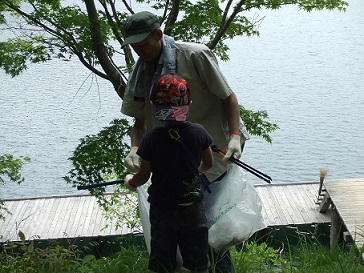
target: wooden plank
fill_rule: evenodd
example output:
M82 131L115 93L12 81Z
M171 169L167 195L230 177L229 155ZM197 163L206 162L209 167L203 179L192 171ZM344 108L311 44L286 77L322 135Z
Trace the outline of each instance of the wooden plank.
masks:
M83 196L79 196L73 203L72 215L68 225L67 226L67 232L69 236L76 237L80 236L80 234L84 233L83 229L80 229L80 226L82 226L84 219L83 215L88 203L90 202L87 200L91 198L89 197Z
M330 222L330 213L324 214L318 213L315 201L315 195L317 191L318 183L296 183L292 184L284 184L260 185L255 187L260 196L264 206L272 209L270 216L266 217L263 215L267 225L272 226L294 224L328 223ZM290 207L290 214L293 218L292 221L287 221L286 216L279 210L286 210L286 207L279 204L277 198L281 198L281 194L284 194L283 198L285 198L284 202L286 205L288 200ZM277 188L276 195L271 193L273 187ZM299 217L295 215L299 213ZM283 193L279 192L283 191Z
M15 233L15 235L17 231L16 229L16 225L18 217L18 214L22 211L20 210L24 209L23 203L18 203L17 201L17 205L15 207L14 211L11 211L11 215L9 219L9 225L7 225L7 229L6 232L11 233Z
M306 202L305 203L305 198L302 197L302 188L298 186L294 187L292 187L292 190L300 192L294 195L293 195L296 199L300 205L299 209L297 206L297 212L299 212L302 218L303 223L308 223L312 222L312 219L310 211L308 210L308 206Z
M302 197L306 205L305 206L309 212L308 212L311 218L311 223L321 223L330 222L330 214L326 214L318 213L317 205L316 205L314 201L314 197L316 193L316 191L313 187L309 187L309 185L307 184L303 184L298 186L298 187L301 191L302 195Z
M270 207L272 211L273 221L271 225L281 225L284 220L284 216L281 211L280 206L277 204L276 199L274 194L272 194L272 190L270 187L269 189L267 188L268 189L267 194L264 198L264 201L262 202L267 202L268 206Z
M341 220L355 241L356 245L360 248L364 245L364 240L363 231L364 223L364 178L360 178L356 179L352 179L330 180L324 182L326 188Z
M32 203L32 209L28 211L29 215L29 216L24 224L26 225L23 227L27 229L26 230L27 236L30 236L30 238L38 238L39 236L37 232L39 228L39 223L40 215L42 211L43 205L45 203L45 199L34 199L29 201Z
M302 184L304 185L299 185L298 187L302 194L301 193L300 197L303 202L303 205L309 218L309 222L313 223L317 223L330 222L330 219L327 217L321 217L321 215L317 210L317 206L315 202L316 192L317 188L312 185L309 188L309 185L306 185Z
M7 213L4 215L6 220L0 220L0 225L2 228L2 233L1 235L5 238L8 238L10 235L12 228L13 230L13 226L14 220L13 222L14 213L20 206L19 202L13 201L8 201L10 202L5 202L5 206L10 212L10 214ZM4 240L0 237L0 242Z
M51 212L52 207L53 203L53 199L49 198L45 198L42 210L41 217L39 220L39 227L37 233L37 235L41 237L42 238L47 238L45 235L47 231L48 227L48 223L49 218L48 217Z
M87 217L89 220L89 213L90 207L92 208L94 203L96 203L91 198L87 198L83 197L84 201L83 199L82 211L82 220L79 224L77 230L76 229L77 234L83 234L84 232L87 228L88 227L86 221Z
M56 213L59 207L60 201L59 197L55 197L50 200L50 201L48 213L46 223L46 229L43 229L43 233L46 238L56 238L60 236L53 237L54 231L54 221L58 218L56 218L59 214Z
M10 206L20 215L14 216L12 224L7 220L2 224L0 221L0 231L5 226L11 226L19 217L29 215L28 219L21 224L30 232L29 236L38 235L43 239L52 239L68 237L70 238L88 236L92 237L110 235L133 233L126 227L122 227L118 232L115 227L115 222L108 223L103 214L102 209L97 205L95 197L88 195L79 195L75 196L56 196L41 198L33 198L26 200L8 201ZM319 222L328 223L327 214L320 214L314 201L314 197L317 192L318 183L298 183L296 184L286 184L260 185L256 187L262 203L262 213L266 225L271 226L277 226L292 225ZM103 229L107 223L109 224L109 228ZM28 204L28 209L24 210L25 205ZM11 237L16 240L16 236Z
M319 211L320 213L324 213L327 212L327 211L332 203L331 199L328 193L326 193L321 202L319 205Z
M54 212L55 215L51 223L47 237L54 238L64 238L68 236L68 234L61 228L63 224L63 222L72 220L68 218L66 218L66 209L68 205L67 198L57 198L56 200L57 204L56 208Z
M26 210L26 208L30 201L29 200L25 200L25 202L21 203L16 211L14 212L12 220L12 230L11 230L13 234L12 238L14 238L19 239L18 232L21 231L26 235L24 236L28 236L25 229L23 227L24 225L23 220L24 220L23 216Z
M286 212L287 223L285 224L293 223L291 224L296 224L303 223L303 221L301 217L300 219L300 214L295 212L295 211L297 207L296 200L295 198L287 197L287 194L289 194L289 187L281 186L283 187L276 187L276 193L283 206L282 210Z
M299 191L299 189L291 187L287 187L287 195L286 193L287 202L289 202L290 203L292 208L291 212L291 216L293 219L295 224L297 225L306 223L305 219L302 213L303 205L303 203L299 202L299 200L298 196L302 195L301 194Z
M268 191L266 187L257 187L256 189L259 196L262 204L262 208L264 208L264 210L262 210L262 215L264 219L265 224L267 225L271 225L274 223L273 210L271 209L271 205L265 196L267 196L267 193Z
M51 207L50 213L47 226L48 226L47 230L45 231L45 235L43 235L47 238L53 238L55 239L62 238L64 237L60 235L57 228L57 230L56 230L59 220L59 218L61 214L61 209L62 209L60 205L61 200L59 197L55 197L57 198L54 198L53 203Z
M77 230L79 226L81 221L83 220L81 216L82 216L82 207L84 203L85 199L80 196L79 196L74 200L76 201L75 204L73 212L74 214L74 218L72 219L70 219L70 226L69 233L70 237L77 237Z
M99 225L100 223L100 218L104 217L103 216L103 209L99 207L96 201L96 199L94 203L93 211L90 217L89 225L87 226L86 233L91 235L92 236L98 236L99 234L100 229L101 229Z
M84 233L89 235L90 236L94 236L94 234L90 227L93 227L94 225L98 210L102 210L101 209L98 205L95 199L97 198L93 197L92 200L90 197L90 204L87 211L85 218L85 224Z
M294 222L290 212L288 210L289 208L290 207L285 204L283 199L283 195L281 191L281 187L277 187L276 185L276 187L272 187L271 192L275 197L275 199L277 203L279 206L279 208L278 208L283 216L282 220L282 224L284 225L288 225L289 223L293 224ZM278 189L279 188L279 191Z
M330 247L333 248L338 245L337 244L339 239L341 227L341 220L339 215L336 209L333 209L332 212L331 222L330 233Z
M74 198L65 198L63 205L64 209L63 210L63 221L61 221L61 223L59 227L59 231L63 234L64 237L69 237L69 230L67 230L67 224L71 221L73 220L74 216L73 212L74 206Z
M69 209L69 214L68 221L62 225L64 227L63 229L67 234L67 235L69 238L72 234L73 236L73 230L72 226L74 225L77 209L79 208L79 203L80 197L78 196L76 196L72 198L72 202L70 202Z

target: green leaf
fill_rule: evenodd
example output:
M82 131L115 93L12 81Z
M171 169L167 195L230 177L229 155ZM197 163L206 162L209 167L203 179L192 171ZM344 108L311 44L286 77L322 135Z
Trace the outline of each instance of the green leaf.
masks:
M25 234L21 231L19 229L18 235L21 241L24 242L26 238L25 239Z
M261 137L269 143L272 143L272 140L270 134L280 128L279 127L276 123L269 122L269 118L267 112L263 110L254 112L255 111L245 109L244 107L240 105L240 115L246 126L247 130L248 131L250 135L256 136L260 136Z

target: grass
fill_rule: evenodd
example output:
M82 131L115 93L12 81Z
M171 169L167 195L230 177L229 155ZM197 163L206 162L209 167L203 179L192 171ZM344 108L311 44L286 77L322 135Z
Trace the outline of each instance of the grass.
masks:
M234 263L238 273L278 272L285 273L297 272L312 273L320 272L321 273L353 273L355 272L360 273L364 272L364 266L360 257L354 253L351 253L339 248L332 250L322 245L302 245L289 247L286 251L276 250L264 244L256 245L255 243L251 243L242 250L240 251L234 250L233 255L234 259Z
M50 273L66 272L73 273L140 273L147 272L148 254L144 246L130 244L126 246L119 246L118 250L111 255L97 258L94 254L85 253L85 247L81 247L71 243L62 246L54 242L44 248L36 247L32 241L30 244L12 244L4 245L0 253L0 273ZM346 247L338 247L332 250L327 246L316 241L309 241L302 236L294 246L287 243L283 244L279 247L271 247L265 242L252 241L231 249L231 254L237 273L266 273L270 272L293 273L297 272L308 273L364 273L364 265L361 257L362 253Z

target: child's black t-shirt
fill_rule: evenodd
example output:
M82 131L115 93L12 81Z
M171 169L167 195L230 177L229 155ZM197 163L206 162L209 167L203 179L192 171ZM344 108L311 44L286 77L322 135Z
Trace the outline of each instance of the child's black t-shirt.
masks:
M149 196L148 200L151 204L162 205L174 205L178 204L198 201L202 199L203 195L197 169L201 160L201 152L211 146L212 142L212 138L200 124L185 122L172 127L158 127L153 129L145 134L137 153L143 159L151 162L151 167L152 175L151 179L152 183L148 189ZM178 141L172 138L168 131L171 129L177 131L180 137Z

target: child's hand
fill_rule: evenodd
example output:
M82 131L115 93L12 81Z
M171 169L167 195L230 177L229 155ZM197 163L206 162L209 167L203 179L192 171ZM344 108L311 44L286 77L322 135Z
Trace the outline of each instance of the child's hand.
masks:
M125 177L124 183L125 187L131 191L135 192L136 191L136 187L134 187L131 185L130 184L131 179L132 181L133 175L129 174Z

